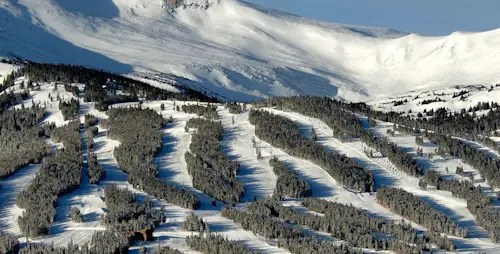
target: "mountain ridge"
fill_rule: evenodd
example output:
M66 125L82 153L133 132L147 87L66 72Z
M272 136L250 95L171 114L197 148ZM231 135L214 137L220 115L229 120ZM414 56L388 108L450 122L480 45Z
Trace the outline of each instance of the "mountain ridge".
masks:
M5 47L0 48L0 56L14 56L35 61L79 64L125 74L144 73L173 75L188 79L198 85L230 99L239 100L249 100L273 96L308 95L328 95L356 101L403 93L411 90L453 85L494 84L500 80L496 74L500 63L497 57L500 53L500 30L477 33L456 32L448 36L434 37L403 33L389 29L345 25L310 20L241 1L222 1L210 8L179 8L174 12L169 12L159 6L157 0L115 0L101 1L100 8L96 9L94 0L84 2L53 0L43 2L0 0L0 13L5 18L0 21L0 41Z

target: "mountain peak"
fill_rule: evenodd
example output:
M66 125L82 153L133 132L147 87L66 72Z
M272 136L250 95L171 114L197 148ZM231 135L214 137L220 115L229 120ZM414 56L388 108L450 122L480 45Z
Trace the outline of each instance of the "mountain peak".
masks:
M221 0L163 0L165 5L166 6L172 8L177 8L181 7L188 8L204 8L206 9L214 5L215 5L219 4Z

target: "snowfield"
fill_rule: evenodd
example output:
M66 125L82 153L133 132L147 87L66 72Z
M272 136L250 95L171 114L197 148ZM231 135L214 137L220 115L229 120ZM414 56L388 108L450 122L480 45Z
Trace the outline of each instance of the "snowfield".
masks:
M187 7L168 9L162 0L113 0L105 1L51 0L41 1L19 0L0 0L0 28L0 56L19 57L35 61L69 63L90 66L124 74L141 76L146 72L160 86L169 87L173 84L184 84L217 94L223 98L246 100L279 95L289 96L299 94L336 96L351 100L363 100L381 98L418 89L427 89L444 86L477 84L492 85L500 82L497 74L500 66L500 30L478 33L456 32L444 37L432 37L403 33L388 29L354 26L314 21L236 0L185 1Z
M388 97L368 101L367 103L379 110L386 111L407 112L411 110L414 113L422 112L443 107L455 112L477 106L478 102L500 102L500 84L492 85L478 85L456 86L443 87L434 89L423 89L400 94L393 95ZM478 111L477 115L488 113L488 110Z

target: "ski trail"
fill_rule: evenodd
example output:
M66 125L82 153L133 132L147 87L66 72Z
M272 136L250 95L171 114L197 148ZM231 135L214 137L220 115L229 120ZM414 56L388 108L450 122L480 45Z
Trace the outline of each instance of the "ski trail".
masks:
M241 167L238 179L244 183L246 191L245 197L247 201L252 201L254 198L258 200L266 199L272 196L276 185L277 178L268 162L268 158L258 160L252 141L253 136L251 131L247 131L248 126L244 124L248 117L248 114L230 114L228 110L221 108L218 112L221 118L225 130L225 134L222 145L228 155L239 162ZM233 126L233 118L235 123Z

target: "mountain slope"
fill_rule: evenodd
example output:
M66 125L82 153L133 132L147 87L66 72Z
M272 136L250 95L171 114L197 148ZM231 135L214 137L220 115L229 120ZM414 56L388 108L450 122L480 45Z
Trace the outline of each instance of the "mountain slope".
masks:
M363 100L415 90L447 85L492 84L500 81L497 75L500 61L500 30L481 33L455 33L445 37L426 37L413 34L405 34L387 29L358 27L313 21L239 1L225 0L195 0L185 1L188 6L169 10L162 0L47 0L43 1L23 0L0 0L0 56L16 56L32 60L80 64L126 74L154 73L176 82L185 78L201 90L208 90L230 99L246 100L277 95L309 94L314 95L334 95L351 100Z

